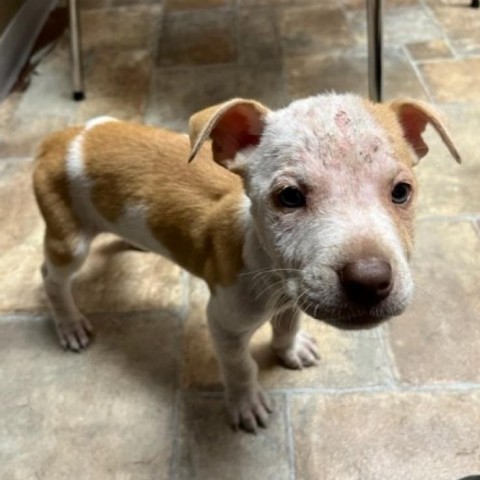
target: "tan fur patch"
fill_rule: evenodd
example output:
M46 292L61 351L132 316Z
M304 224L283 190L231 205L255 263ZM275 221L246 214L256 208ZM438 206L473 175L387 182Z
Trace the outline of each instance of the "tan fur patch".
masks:
M415 160L414 154L408 142L405 140L403 131L397 117L396 112L386 105L382 104L374 104L368 100L364 100L365 107L376 120L379 126L385 130L388 136L388 139L393 148L396 158L405 166L408 173L408 179L412 186L414 197L413 201L414 205L410 208L401 208L395 207L389 200L385 204L391 217L394 221L407 255L410 256L413 250L414 224L416 201L417 182L416 177L413 171L413 167Z
M202 148L195 163L188 164L190 149L188 137L174 132L140 125L120 122L112 122L99 125L85 133L83 142L86 174L93 183L92 201L102 216L112 222L119 218L127 205L142 205L146 209L148 225L153 234L171 253L178 264L192 273L204 279L212 286L216 284L231 284L242 265L243 227L239 221L239 214L243 199L243 187L240 178L219 166L213 161L209 145Z

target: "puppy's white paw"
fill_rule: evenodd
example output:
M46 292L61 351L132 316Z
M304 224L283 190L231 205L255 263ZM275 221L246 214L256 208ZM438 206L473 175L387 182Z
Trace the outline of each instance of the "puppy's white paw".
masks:
M62 347L66 350L70 350L76 352L82 352L89 344L93 333L93 329L88 319L80 314L71 320L63 320L59 322L56 322L56 330Z
M284 348L279 348L273 347L273 349L283 365L288 368L295 369L300 369L318 364L320 357L316 343L313 337L301 330L296 334L293 344Z
M261 387L258 385L253 388L249 389L244 392L232 395L227 393L227 405L232 425L235 430L242 429L250 433L257 433L259 427L266 428L268 424L269 415L273 412L273 406L271 401Z

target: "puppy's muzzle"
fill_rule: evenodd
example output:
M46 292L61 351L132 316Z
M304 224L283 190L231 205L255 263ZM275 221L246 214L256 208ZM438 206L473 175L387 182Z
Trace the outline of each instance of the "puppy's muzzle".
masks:
M392 268L389 262L384 259L376 257L367 257L346 264L338 273L341 285L347 298L353 303L363 307L374 307L387 298L392 290L393 286L393 281Z

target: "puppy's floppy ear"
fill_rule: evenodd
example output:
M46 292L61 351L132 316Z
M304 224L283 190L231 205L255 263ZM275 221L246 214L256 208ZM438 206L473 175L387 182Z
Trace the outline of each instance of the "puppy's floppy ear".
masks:
M442 121L439 114L432 107L421 101L409 99L401 99L393 101L389 104L390 108L395 112L404 132L404 136L407 141L412 147L419 159L428 154L428 147L422 137L426 127L429 123L434 128L453 157L459 163L461 163L461 158L446 127Z
M245 148L257 145L263 132L265 117L270 110L254 100L233 99L224 103L203 110L193 115L189 120L190 139L192 147L189 162L193 160L203 144L208 138L212 138L212 151L214 160L221 165L235 171L234 159L237 152Z

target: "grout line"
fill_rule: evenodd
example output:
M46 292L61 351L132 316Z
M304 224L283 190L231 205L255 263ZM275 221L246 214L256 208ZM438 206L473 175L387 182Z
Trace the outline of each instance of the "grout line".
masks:
M459 382L455 383L413 385L401 384L394 388L382 385L372 386L339 388L317 387L307 388L276 389L269 391L275 394L288 393L292 395L318 394L328 396L334 396L356 394L363 394L402 393L406 394L413 393L433 393L438 392L442 393L453 392L475 392L480 391L480 383L466 382Z
M295 442L294 442L292 425L290 407L290 398L287 392L284 396L284 406L285 408L284 419L286 427L287 455L288 453L288 463L290 471L289 478L291 480L296 480L296 461Z
M419 222L447 222L451 223L470 222L478 222L480 219L480 212L478 213L470 213L452 216L448 215L429 215L419 216L417 220Z
M397 368L392 350L389 342L387 338L387 325L382 325L377 331L377 336L382 349L384 359L386 363L389 378L387 380L390 387L395 390L399 388L400 382L400 376Z
M176 387L174 394L174 400L172 416L173 430L173 438L171 443L172 447L171 459L169 469L170 471L169 476L170 480L176 480L178 477L178 472L180 461L180 451L181 447L180 434L180 419L179 421L180 414L179 414L182 397L181 391Z
M34 320L37 321L46 319L50 317L50 313L47 309L43 311L34 310L36 311L16 311L10 312L6 311L4 312L0 312L0 323Z
M473 55L464 56L452 57L442 58L438 58L422 59L417 61L417 63L426 64L446 63L447 62L456 62L459 60L478 60L480 59L480 55L478 54L471 54ZM466 102L462 102L460 103L464 103Z
M162 6L160 15L156 23L156 34L152 36L151 42L155 44L149 46L149 53L151 57L151 69L150 74L149 89L144 99L142 119L144 123L146 122L149 109L151 107L155 94L157 62L160 46L160 42L164 28L165 19L166 15L164 6Z
M191 279L190 275L186 270L182 269L180 273L180 283L182 291L181 296L181 304L178 313L182 321L182 325L185 321L190 311L190 301Z
M476 232L479 237L480 237L480 216L476 219L472 220L473 226L474 231Z
M237 2L233 0L228 3L224 5L205 7L207 8L197 8L179 9L175 10L175 9L170 10L163 6L164 13L170 16L198 15L203 13L207 14L213 11L216 12L225 12L230 10L234 10Z
M243 53L243 44L242 46L240 31L239 4L238 0L231 0L231 9L233 13L233 18L234 34L236 50L236 62L234 62L236 67L235 76L235 92L238 92L239 88L238 89L239 81L239 76L238 72L240 71L241 57Z
M451 41L437 17L435 13L430 6L426 4L425 0L421 0L420 3L423 9L429 16L434 24L441 33L442 38L447 45L453 55L454 59L459 59L461 57L456 50Z
M426 94L429 102L434 103L434 96L431 91L420 70L416 61L412 57L406 45L404 43L400 49L404 54L413 69L415 74Z
M184 297L182 303L183 304L177 320L177 329L174 348L176 353L175 358L174 387L174 399L172 417L172 427L173 433L171 461L170 464L170 479L175 480L178 476L178 468L180 460L180 451L181 447L180 436L180 411L183 398L181 388L182 362L184 356L183 331L186 316L188 315L188 302L190 286L189 277L187 273L182 271L181 282Z
M227 67L234 68L238 67L238 62L225 62L223 63L215 63L193 64L182 64L166 66L159 65L155 65L154 72L170 73L185 72L191 70L198 70L207 69L218 68L218 69Z
M275 40L277 44L278 48L278 52L280 63L280 68L281 82L284 92L284 97L286 104L283 105L285 108L291 99L288 76L286 71L286 67L285 62L287 60L287 56L285 55L283 39L280 26L280 15L278 6L272 6L272 15L273 19L274 31Z
M310 395L314 394L326 396L336 396L356 394L365 394L369 395L403 393L403 394L420 393L443 393L480 392L480 383L474 382L454 382L450 383L434 383L421 385L399 384L393 388L387 385L357 386L359 387L311 387L281 388L268 390L269 395L274 396L291 395ZM209 399L223 399L223 392L219 391L215 392L207 391L187 391L183 394L188 398Z

